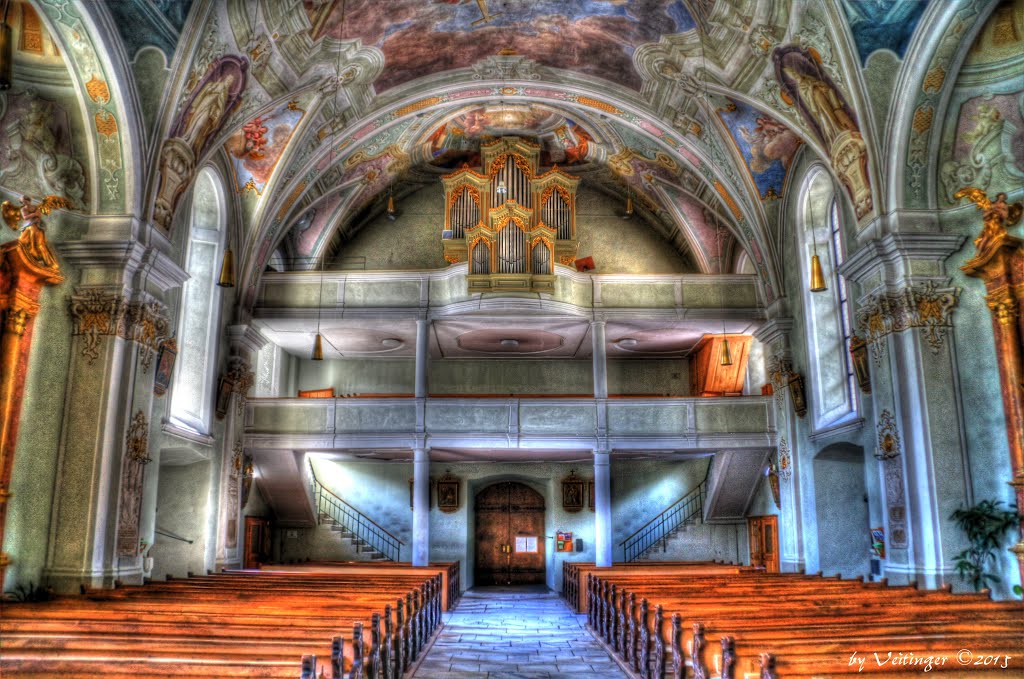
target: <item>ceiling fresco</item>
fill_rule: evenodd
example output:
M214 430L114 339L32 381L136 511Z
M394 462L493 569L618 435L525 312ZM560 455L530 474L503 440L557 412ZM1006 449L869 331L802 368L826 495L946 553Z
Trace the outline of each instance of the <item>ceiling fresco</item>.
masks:
M781 199L787 175L793 159L802 141L794 132L773 118L742 102L730 99L728 108L718 110L718 115L729 131L734 142L743 157L751 177L757 188L762 199Z
M234 133L224 146L230 159L237 191L254 191L257 195L261 195L287 146L293 133L305 114L298 101L293 101L267 115L255 117Z
M550 108L534 104L524 105L498 103L493 105L477 106L460 113L436 126L429 134L424 142L427 146L431 164L444 169L455 169L465 163L472 167L479 166L481 144L508 135L526 137L542 146L540 165L547 168L553 165L569 166L585 163L594 138L591 132L563 114Z
M841 4L849 23L862 65L866 63L869 56L878 50L887 48L903 58L919 21L931 0L841 0Z
M468 67L502 49L511 49L544 65L601 77L637 90L642 82L632 63L632 52L641 44L657 41L664 34L682 33L696 26L691 14L682 0L392 0L384 4L373 0L303 0L315 40L323 36L346 39L359 38L363 44L375 46L384 53L385 69L374 85L379 93L416 78L455 68Z
M476 167L480 143L512 134L540 142L544 168L558 164L619 199L630 193L646 218L682 236L708 267L732 262L708 231L707 223L724 224L751 256L770 301L781 278L774 223L787 204L790 168L800 147L826 161L853 204L859 228L867 227L887 199L879 167L883 161L858 65L881 49L905 58L931 7L928 0L839 0L831 6L811 0L398 0L383 3L366 0L228 0L202 3L161 0L127 0L118 6L127 27L133 13L189 36L190 56L173 55L180 71L163 96L145 195L164 206L152 218L164 227L195 173L175 176L170 147L195 165L221 161L252 215L241 274L251 291L271 253L280 247L288 257L318 256L340 233L346 241L394 193L397 200L465 163ZM1003 54L1007 36L1019 30L1023 0L996 7L994 28L986 27L971 58L983 61ZM995 93L1003 157L1017 143L1018 115L1008 90ZM965 128L949 158L963 164L972 157L965 144L978 135ZM984 108L964 108L969 125L984 125Z

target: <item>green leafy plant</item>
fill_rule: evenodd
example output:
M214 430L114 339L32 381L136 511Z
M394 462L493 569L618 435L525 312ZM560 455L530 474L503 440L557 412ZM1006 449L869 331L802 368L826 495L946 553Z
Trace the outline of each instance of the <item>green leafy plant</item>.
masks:
M1010 530L1017 528L1024 519L1017 511L1017 507L1013 504L1008 508L1002 508L1002 501L984 500L971 507L954 511L950 518L956 521L957 525L966 535L970 544L968 548L953 557L957 572L969 582L977 592L991 584L1003 582L999 576L988 571L989 564L996 559L996 552L1001 546Z
M36 586L34 582L29 582L28 585L20 584L12 591L8 591L5 593L11 600L19 602L45 602L51 600L56 597L51 587Z

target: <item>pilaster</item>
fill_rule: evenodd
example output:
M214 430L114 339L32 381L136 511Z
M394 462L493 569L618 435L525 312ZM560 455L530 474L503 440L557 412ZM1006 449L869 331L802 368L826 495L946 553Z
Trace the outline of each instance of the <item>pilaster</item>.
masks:
M221 446L221 470L219 478L219 512L216 557L216 568L240 567L242 560L242 538L243 528L241 499L245 450L243 446L244 415L246 400L255 380L254 365L256 354L267 341L254 326L247 324L238 324L226 327L230 350L230 355L227 361L227 372L220 378L227 381L231 394L225 419L224 437Z
M805 570L808 558L804 533L803 506L806 499L801 491L801 478L802 464L796 455L797 425L787 378L793 370L791 336L795 324L792 318L784 315L788 312L777 302L769 312L773 316L754 333L754 337L766 347L768 374L772 381L779 439L773 460L780 482L780 521L779 528L780 550L780 567L782 571L799 572ZM813 508L813 498L809 506Z
M874 454L885 499L884 518L886 549L885 571L892 582L913 582L935 588L952 579L951 557L962 549L962 538L949 518L951 512L973 500L952 325L960 290L950 287L944 261L962 246L963 236L938 233L900 232L867 242L841 266L841 273L860 288L856 317L859 336L866 342L877 443ZM919 222L926 223L922 212Z
M141 536L143 496L146 488L155 488L155 480L145 478L157 471L158 465L150 465L149 445L152 408L154 363L160 343L172 334L162 295L187 277L169 258L133 241L92 240L62 243L59 250L80 272L79 284L68 299L72 328L71 353L44 576L59 591L74 591L81 584L97 587L111 586L114 581L142 582Z

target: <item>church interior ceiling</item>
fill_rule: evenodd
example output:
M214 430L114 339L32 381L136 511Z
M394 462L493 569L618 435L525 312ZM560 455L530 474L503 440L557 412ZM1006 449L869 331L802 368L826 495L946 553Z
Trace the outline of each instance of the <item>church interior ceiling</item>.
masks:
M250 305L257 281L272 257L307 268L320 258L341 255L351 236L383 211L387 201L440 185L437 177L473 160L480 142L510 133L543 144L543 164L570 167L585 183L623 201L632 198L641 217L708 273L730 270L742 250L752 264L769 303L782 281L778 217L789 196L787 181L797 153L813 153L830 168L863 229L902 197L909 206L952 205L945 188L967 177L999 183L1022 177L1022 89L1006 75L1018 71L1024 24L1023 0L948 5L926 0L880 2L776 0L400 0L383 4L360 0L132 0L114 3L15 2L16 68L42 82L44 74L61 74L50 85L4 93L0 146L9 161L0 182L10 192L60 191L91 213L123 214L134 209L168 233L199 167L219 164L244 219L237 254ZM879 54L899 69L892 82L916 77L904 143L893 152L907 168L892 168L879 127L898 112L874 112L864 75ZM948 78L964 30L979 27L958 79ZM50 158L46 172L25 161L29 147ZM123 53L124 61L105 63L96 56L105 50ZM903 72L912 60L929 65L923 73ZM905 173L906 187L886 176ZM943 92L956 89L947 110Z

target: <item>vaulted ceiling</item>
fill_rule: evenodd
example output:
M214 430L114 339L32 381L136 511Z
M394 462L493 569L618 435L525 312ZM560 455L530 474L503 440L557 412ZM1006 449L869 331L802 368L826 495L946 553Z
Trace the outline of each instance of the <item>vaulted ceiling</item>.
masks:
M235 239L249 305L256 281L276 252L295 269L343 254L349 236L381 210L388 190L400 196L438 183L439 175L473 158L480 141L506 134L528 136L544 145L544 162L568 167L596 188L623 198L633 194L642 216L705 273L731 270L741 249L757 273L767 302L781 290L781 209L792 192L790 168L801 153L815 154L831 169L860 228L898 205L925 207L936 202L935 178L920 170L936 153L932 122L944 119L946 74L959 67L973 37L998 3L994 0L965 2L816 0L275 0L128 0L115 3L40 3L33 6L64 57L85 114L77 123L95 138L78 159L89 168L84 201L92 212L140 212L170 234L185 219L178 208L197 169L212 161L225 176L237 222ZM173 162L174 139L190 147L185 170ZM1011 19L1020 0L1009 1Z

